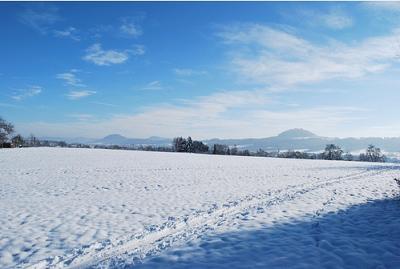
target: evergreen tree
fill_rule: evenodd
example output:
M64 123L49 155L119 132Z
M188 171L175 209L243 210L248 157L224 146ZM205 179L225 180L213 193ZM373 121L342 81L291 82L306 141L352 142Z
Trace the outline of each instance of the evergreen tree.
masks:
M193 142L191 137L189 136L186 141L186 152L194 152L193 146Z

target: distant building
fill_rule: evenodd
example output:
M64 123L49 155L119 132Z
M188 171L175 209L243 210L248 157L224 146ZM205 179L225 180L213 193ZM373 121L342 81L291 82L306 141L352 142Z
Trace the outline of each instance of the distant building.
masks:
M4 143L0 143L0 148L11 148L15 147L12 143L8 142L2 142Z

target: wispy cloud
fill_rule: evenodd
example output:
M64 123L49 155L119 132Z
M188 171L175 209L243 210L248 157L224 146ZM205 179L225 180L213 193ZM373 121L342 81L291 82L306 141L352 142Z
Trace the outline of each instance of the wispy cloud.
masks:
M303 17L303 21L314 26L321 26L329 28L336 30L339 30L351 27L354 23L353 19L346 11L339 7L335 7L327 11L319 10L307 9L303 9L298 11L298 16Z
M88 48L86 51L86 55L82 58L85 60L93 63L100 66L106 66L114 64L120 64L126 62L129 58L130 55L143 55L145 52L144 46L140 45L134 45L132 49L120 50L121 51L115 50L104 50L100 44L96 43Z
M176 68L172 70L174 71L174 73L179 76L183 76L185 77L197 75L203 75L207 74L207 72L202 70L196 70L188 68Z
M68 85L76 87L83 87L86 85L82 83L81 79L77 78L76 74L75 74L77 71L73 69L69 71L69 72L57 74L56 77L58 79L64 80L64 82Z
M69 27L64 30L53 30L54 36L64 38L69 38L76 41L80 41L80 38L78 34L78 30L76 28L72 27Z
M143 35L143 29L141 23L145 17L144 13L133 12L132 16L127 17L123 17L117 18L116 23L112 24L101 24L91 28L88 31L88 36L95 38L100 38L106 36L104 35L111 36L121 38L137 38Z
M80 99L96 94L96 91L86 90L79 91L71 90L67 95L67 97L71 100L76 100Z
M397 60L396 56L399 52L398 41L400 37L400 29L396 29L390 35L371 37L357 43L347 44L332 40L325 45L317 45L293 34L285 31L258 24L240 24L226 28L219 35L227 45L231 46L231 68L243 79L264 85L292 85L300 83L309 83L338 78L350 79L359 78L367 75L381 72L391 66Z
M43 88L39 86L32 86L26 89L20 89L16 91L14 95L10 96L15 100L20 101L27 98L32 97L41 93Z
M141 55L145 54L146 50L145 51L145 46L143 45L135 44L137 45L133 45L133 48L129 50L126 51L130 52L133 55Z
M350 27L353 25L353 20L351 17L341 10L337 9L335 9L325 14L321 14L319 17L320 21L328 27L334 29L342 29Z
M361 11L367 14L369 18L373 19L374 25L383 25L387 27L389 25L393 25L400 26L399 20L400 10L400 1L363 1L357 4L362 8Z
M129 19L126 18L122 19L122 24L121 24L119 29L121 32L123 34L130 37L136 38L142 35L142 30L140 26L139 26L137 22L133 21L130 19Z
M159 90L163 89L163 87L160 81L152 81L145 85L142 89L145 90Z
M46 5L37 4L39 5L32 6L26 9L21 13L19 15L19 20L24 24L30 27L38 32L42 34L46 34L50 29L57 21L62 20L58 13L58 9L53 6Z
M85 136L101 136L109 134L110 130L127 136L146 137L156 134L168 137L173 137L179 135L190 135L197 138L223 137L227 138L260 137L266 137L296 126L300 126L316 132L323 135L329 133L334 134L340 124L362 120L363 110L356 107L336 106L319 106L308 108L296 107L282 111L275 111L268 106L272 101L265 91L223 91L206 96L202 96L189 100L181 100L174 105L159 104L145 108L140 112L133 115L115 115L109 118L83 125L71 123L65 125L61 124L41 123L32 124L32 128L37 128L44 132L54 135L58 132L62 133L71 132L71 135L77 135L69 130L79 129Z
M81 114L77 113L79 114L71 114L67 115L67 116L75 119L79 121L86 121L94 119L94 115L88 114Z
M377 10L381 10L393 12L400 12L400 2L398 1L364 1L366 2L361 2L361 3L364 7L373 9Z
M0 107L13 108L22 108L22 106L14 105L15 104L4 103L0 102Z
M94 101L90 103L103 106L112 107L117 107L117 105L109 103L96 101Z

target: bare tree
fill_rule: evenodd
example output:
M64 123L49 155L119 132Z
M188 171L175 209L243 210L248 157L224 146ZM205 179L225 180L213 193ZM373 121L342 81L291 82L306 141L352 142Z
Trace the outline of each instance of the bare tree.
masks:
M31 134L28 139L28 142L29 146L33 146L32 147L36 146L40 146L40 142L38 138L37 138L32 134Z

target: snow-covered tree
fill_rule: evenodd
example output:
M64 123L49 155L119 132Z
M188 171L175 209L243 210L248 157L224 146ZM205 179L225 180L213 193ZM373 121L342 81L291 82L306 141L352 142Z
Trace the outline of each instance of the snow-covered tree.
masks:
M181 137L177 137L173 139L173 147L175 152L185 152L186 150L186 139L185 139Z
M14 126L10 123L6 121L2 118L0 116L0 144L2 144L8 140L10 135L14 132Z
M327 160L342 160L342 158L343 150L338 146L334 144L327 144L325 150L323 154L323 158Z
M184 151L189 152L194 152L193 145L193 141L191 137L189 136L186 141L186 150Z
M381 152L381 149L376 147L373 145L369 145L367 149L366 150L365 154L360 154L360 158L359 156L360 161L379 162L385 162L386 158Z

